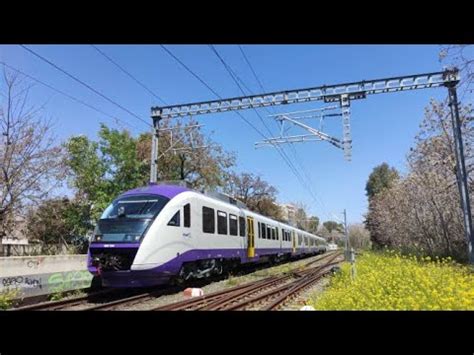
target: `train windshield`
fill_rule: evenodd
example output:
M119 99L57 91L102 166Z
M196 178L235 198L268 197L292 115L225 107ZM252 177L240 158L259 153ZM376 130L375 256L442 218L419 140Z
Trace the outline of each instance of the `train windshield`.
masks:
M138 196L129 196L118 199L108 206L102 215L97 225L93 242L136 242L140 241L146 229L153 220L168 202L169 198L157 195L140 195Z
M163 208L170 199L163 196L153 195L141 195L139 196L128 196L114 201L104 212L101 217L101 219L112 219L125 217L127 218L144 219L154 218Z

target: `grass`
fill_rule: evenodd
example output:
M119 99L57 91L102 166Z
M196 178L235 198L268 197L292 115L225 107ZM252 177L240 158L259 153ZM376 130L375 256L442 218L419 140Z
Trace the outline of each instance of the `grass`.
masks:
M235 286L239 284L238 280L236 280L236 278L232 276L228 276L230 277L226 280L226 285L233 286Z
M321 294L313 297L308 303L312 305L319 310L474 310L474 273L467 267L456 263L449 258L442 259L438 258L432 259L428 257L404 256L394 252L377 253L367 252L356 260L356 277L352 280L350 264L344 262L340 272L333 277L327 289Z
M70 298L81 297L86 295L85 291L81 289L76 289L78 290L66 291L56 292L49 295L48 298L51 301L59 301L65 299L66 297Z

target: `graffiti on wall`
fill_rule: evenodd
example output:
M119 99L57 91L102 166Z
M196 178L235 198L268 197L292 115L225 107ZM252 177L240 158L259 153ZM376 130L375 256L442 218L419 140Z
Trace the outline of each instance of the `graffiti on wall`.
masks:
M36 258L27 260L26 263L27 267L31 269L38 269L38 267L42 264L45 259L45 257L38 257Z
M84 288L89 287L93 277L91 273L86 270L82 270L80 271L60 272L52 274L48 277L48 284L50 292L61 292L66 290L70 290Z
M2 278L1 282L4 288L17 288L15 289L22 288L42 288L42 282L41 277L29 276L31 277L21 276L15 276L11 277L8 277Z
M21 296L26 297L61 292L90 287L93 276L86 270L79 270L77 271L72 271L52 273L32 275L26 275L6 277L0 278L0 292L2 288L4 289L17 290L21 291Z

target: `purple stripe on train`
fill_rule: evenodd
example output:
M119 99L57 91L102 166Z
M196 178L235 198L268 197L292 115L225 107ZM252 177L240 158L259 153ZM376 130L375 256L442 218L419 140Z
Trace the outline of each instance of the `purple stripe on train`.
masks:
M100 249L107 248L139 248L140 244L139 242L133 243L97 243L95 242L90 244L90 248L92 249L97 248L102 248Z

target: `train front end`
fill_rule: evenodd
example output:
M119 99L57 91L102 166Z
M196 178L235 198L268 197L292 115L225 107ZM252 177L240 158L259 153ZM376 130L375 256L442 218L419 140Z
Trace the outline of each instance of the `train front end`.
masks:
M145 239L149 239L147 245L158 236L152 235L151 228L167 204L176 195L189 189L183 187L168 185L169 186L152 185L145 187L127 191L112 202L103 213L97 224L88 252L88 269L101 283L102 287L115 287L119 288L138 287L147 287L167 283L170 277L162 273L158 273L152 269L136 268L137 255Z

